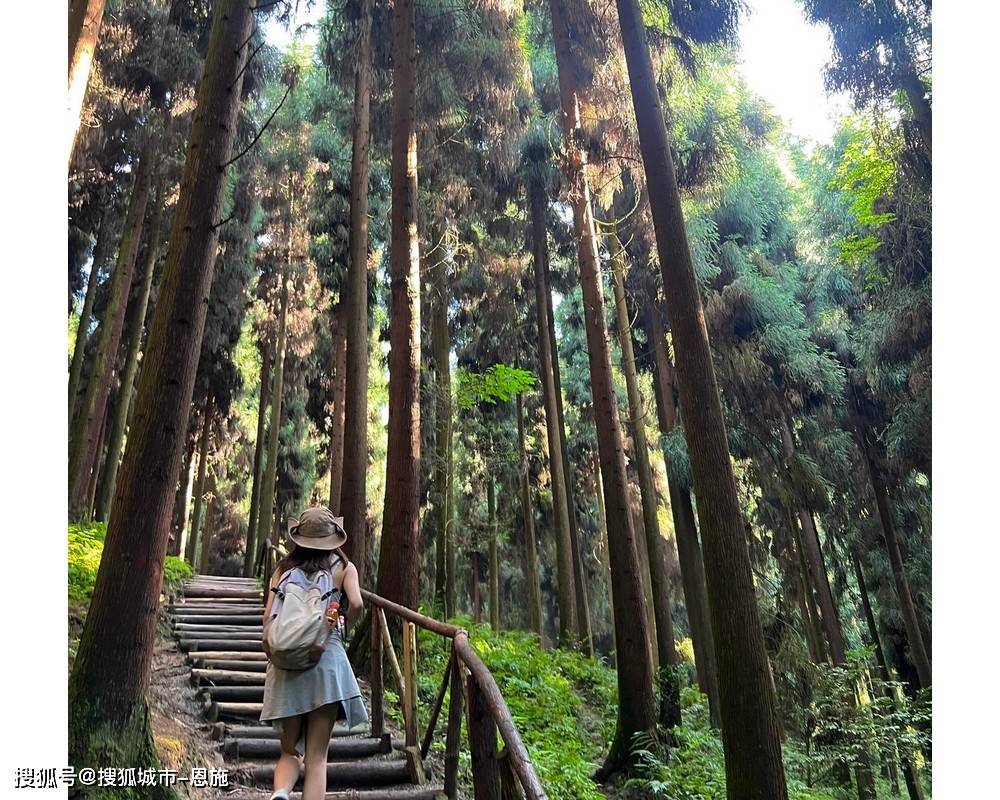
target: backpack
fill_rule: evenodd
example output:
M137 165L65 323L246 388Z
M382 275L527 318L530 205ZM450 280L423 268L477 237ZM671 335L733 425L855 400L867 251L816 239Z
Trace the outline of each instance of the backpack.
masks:
M271 662L278 668L289 670L303 670L314 666L318 660L310 654L310 647L317 645L325 648L328 632L325 615L330 598L334 593L334 589L324 593L317 576L304 586L285 579L283 588L281 579L273 590L282 601L278 612L265 623L263 630L263 640L269 652Z

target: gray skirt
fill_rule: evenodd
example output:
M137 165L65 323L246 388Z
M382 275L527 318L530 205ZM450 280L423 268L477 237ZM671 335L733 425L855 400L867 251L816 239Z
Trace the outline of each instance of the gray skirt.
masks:
M280 732L282 720L306 714L325 705L339 703L341 707L337 718L344 718L351 729L366 722L368 717L359 686L340 637L339 631L335 628L331 633L325 651L316 665L306 670L283 670L268 662L266 673L263 706L260 718L262 722L271 722ZM302 753L304 740L304 725L298 748Z

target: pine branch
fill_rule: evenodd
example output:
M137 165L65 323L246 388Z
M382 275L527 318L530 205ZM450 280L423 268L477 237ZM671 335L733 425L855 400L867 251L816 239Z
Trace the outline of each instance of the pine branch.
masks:
M257 142L273 120L278 112L281 108L289 95L291 90L291 86L289 84L284 95L264 124L246 147L238 154L225 163L221 165L220 169L225 169L247 154Z

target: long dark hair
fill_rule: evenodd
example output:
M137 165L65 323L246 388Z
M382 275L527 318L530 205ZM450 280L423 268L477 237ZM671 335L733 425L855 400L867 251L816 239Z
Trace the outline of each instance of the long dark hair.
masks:
M296 543L292 550L277 563L277 570L279 575L289 570L297 567L307 574L312 574L321 570L331 570L339 555L345 566L348 562L340 548L331 551L304 547Z

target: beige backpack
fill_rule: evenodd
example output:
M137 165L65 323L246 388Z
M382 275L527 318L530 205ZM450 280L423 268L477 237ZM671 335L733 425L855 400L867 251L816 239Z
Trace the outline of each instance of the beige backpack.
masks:
M269 653L270 661L278 668L289 670L303 670L314 666L319 660L309 653L312 646L325 647L329 630L325 618L328 602L334 590L324 592L318 581L318 574L304 586L285 578L283 588L281 579L273 590L281 600L281 605L276 615L272 615L263 628L263 640Z

